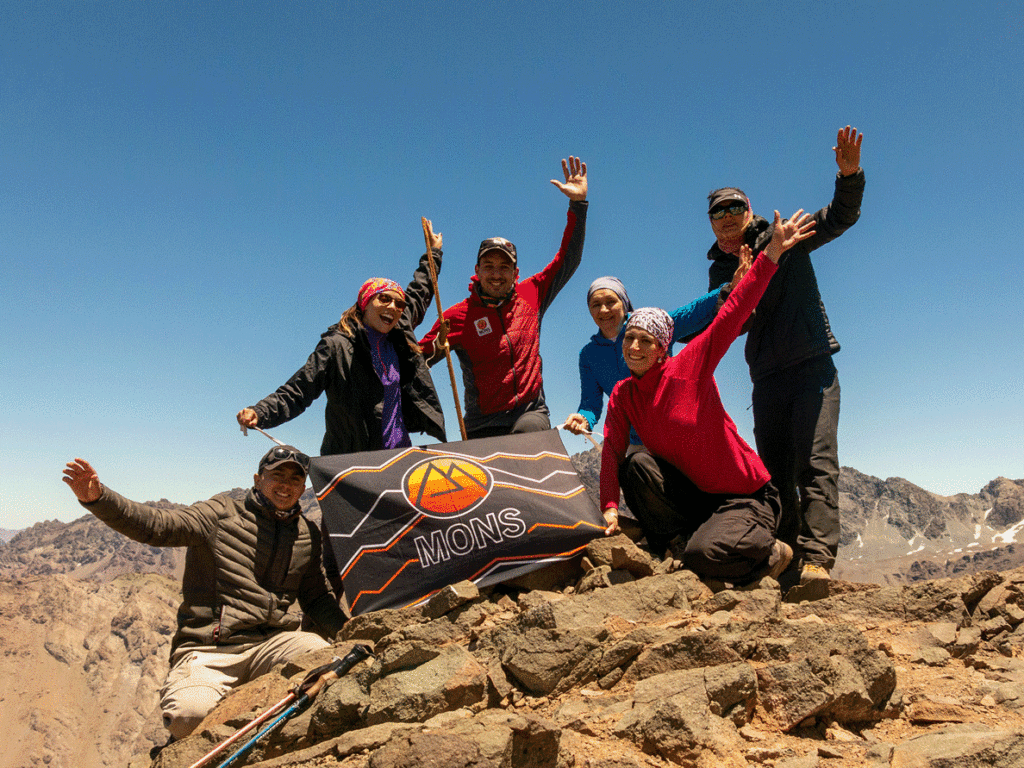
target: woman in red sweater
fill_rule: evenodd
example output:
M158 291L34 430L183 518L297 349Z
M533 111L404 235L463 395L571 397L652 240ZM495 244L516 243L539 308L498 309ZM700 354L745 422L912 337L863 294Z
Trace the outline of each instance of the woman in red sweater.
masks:
M652 552L660 556L672 541L673 554L679 553L676 537L686 544L681 557L684 566L702 576L737 582L750 581L764 575L779 576L793 556L790 547L774 538L780 509L778 494L760 458L741 437L722 404L713 373L764 292L785 250L814 234L812 218L801 210L785 222L775 211L774 234L766 250L760 254L707 329L673 357L665 357L673 328L666 312L652 307L635 311L628 322L623 342L623 355L632 375L615 386L608 404L601 467L601 504L610 535L618 530L619 466L625 458L631 425L655 459L661 474L650 478L652 503L633 511L640 522ZM751 250L744 246L740 259L751 260Z

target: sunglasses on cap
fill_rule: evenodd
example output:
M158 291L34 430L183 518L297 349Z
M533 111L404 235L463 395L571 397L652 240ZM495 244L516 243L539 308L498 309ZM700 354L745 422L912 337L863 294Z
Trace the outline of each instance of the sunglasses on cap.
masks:
M310 459L307 455L289 447L280 446L271 450L263 459L260 464L260 470L271 464L276 465L283 462L294 462L300 465L305 472L308 472L309 463Z
M737 216L745 212L748 207L744 204L739 202L735 202L725 206L718 207L709 213L710 218L714 220L720 220L727 214Z

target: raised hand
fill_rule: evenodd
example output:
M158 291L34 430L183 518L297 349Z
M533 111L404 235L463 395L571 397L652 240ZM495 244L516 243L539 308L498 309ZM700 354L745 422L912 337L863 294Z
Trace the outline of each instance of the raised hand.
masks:
M783 222L778 211L774 211L773 236L765 251L767 257L777 264L782 254L797 243L814 235L815 231L815 224L812 216L800 209L788 219Z
M837 137L837 145L833 148L840 174L847 177L860 169L860 155L863 133L858 134L857 129L848 125L843 129L839 129Z
M739 263L728 286L729 291L733 290L739 283L750 268L753 261L753 255L749 246L745 244L741 246L738 256Z
M443 238L442 233L433 231L431 220L425 220L425 226L430 242L430 248L433 249L443 250L442 246Z
M244 434L247 428L254 428L258 426L258 415L254 409L246 407L239 411L236 415L236 418Z
M555 180L551 180L552 184L559 188L570 200L581 201L586 200L588 188L586 164L576 157L570 156L567 161L562 159L562 167L565 183Z
M74 461L67 463L62 480L69 486L79 500L86 503L90 503L99 499L102 491L102 485L98 479L98 475L88 462L77 457Z

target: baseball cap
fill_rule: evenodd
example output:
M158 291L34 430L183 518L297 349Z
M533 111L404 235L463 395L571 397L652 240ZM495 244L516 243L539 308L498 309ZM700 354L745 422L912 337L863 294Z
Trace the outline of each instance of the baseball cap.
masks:
M735 188L723 188L712 191L708 196L709 203L708 210L709 214L715 207L724 202L731 201L737 201L749 206L749 200L742 190Z
M479 264L480 259L485 253L496 250L505 253L511 260L515 266L517 263L517 256L516 249L513 243L503 238L497 237L483 240L481 243L478 251L477 262Z
M258 474L262 474L264 470L271 469L286 463L295 463L301 468L304 474L308 474L309 457L292 446L284 445L286 446L277 446L268 451L262 458L259 463L258 470Z

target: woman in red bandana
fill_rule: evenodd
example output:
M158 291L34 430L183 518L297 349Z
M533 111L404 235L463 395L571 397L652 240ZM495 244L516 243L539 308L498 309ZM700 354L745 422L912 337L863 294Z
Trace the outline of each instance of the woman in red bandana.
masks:
M431 253L422 256L411 283L403 290L396 282L385 278L371 278L360 287L355 304L344 312L338 322L323 333L317 346L304 365L281 387L254 405L240 410L236 418L242 427L272 428L297 417L324 392L327 396L324 436L320 453L326 455L411 446L410 433L423 432L443 443L446 439L443 416L434 385L413 331L421 322L433 296L427 259L433 257L437 273L441 272L442 236L430 230Z

